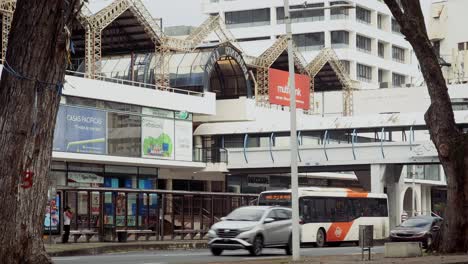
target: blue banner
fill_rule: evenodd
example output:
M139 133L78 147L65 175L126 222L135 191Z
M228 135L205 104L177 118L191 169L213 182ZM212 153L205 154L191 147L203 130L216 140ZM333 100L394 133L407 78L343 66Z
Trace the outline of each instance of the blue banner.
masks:
M97 110L72 107L61 105L58 112L53 145L53 151L99 154L106 154L106 112Z

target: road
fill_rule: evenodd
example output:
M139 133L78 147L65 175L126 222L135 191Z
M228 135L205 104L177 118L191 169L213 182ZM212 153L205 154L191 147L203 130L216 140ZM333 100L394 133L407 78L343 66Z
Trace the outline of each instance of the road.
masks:
M212 256L208 249L201 249L199 250L182 250L160 251L148 251L140 252L120 253L89 256L63 257L57 257L53 258L54 263L61 264L95 264L93 263L125 264L129 263L136 264L176 264L195 263L226 262L237 262L241 261L267 259L286 257L284 251L279 249L264 249L262 256L256 257L251 257L247 251L240 250L234 251L226 251L219 257ZM360 254L360 248L356 247L328 247L324 248L301 248L301 256L314 256L341 255ZM382 246L373 248L373 252L382 254L384 250Z

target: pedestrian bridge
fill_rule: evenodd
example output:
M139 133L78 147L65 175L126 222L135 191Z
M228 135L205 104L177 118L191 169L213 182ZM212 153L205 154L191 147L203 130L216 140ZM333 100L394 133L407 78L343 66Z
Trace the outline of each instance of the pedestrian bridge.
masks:
M424 141L422 142L385 142L363 143L340 144L311 146L303 145L299 146L297 154L299 167L328 166L353 165L392 164L438 163L437 151L431 141ZM273 147L241 148L230 148L226 150L228 158L227 169L277 168L290 166L290 147Z
M349 166L381 164L404 164L439 163L437 151L430 139L424 120L424 113L394 113L349 117L327 117L303 116L298 122L298 149L297 154L299 167ZM194 137L210 137L218 142L222 142L221 148L227 158L226 169L231 170L243 169L284 168L290 167L289 120L276 117L274 113L270 116L266 113L254 120L232 122L206 123L201 125L195 130ZM461 129L468 127L468 111L455 111L455 118L458 125Z

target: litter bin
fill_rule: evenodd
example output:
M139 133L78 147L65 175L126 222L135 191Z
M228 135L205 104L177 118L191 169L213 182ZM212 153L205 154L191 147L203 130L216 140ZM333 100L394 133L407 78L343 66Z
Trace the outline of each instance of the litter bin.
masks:
M104 227L102 237L101 235L100 241L103 242L112 242L113 240L114 229L111 227Z
M117 236L118 242L127 242L127 239L128 235L126 230L118 230L117 232Z
M368 250L368 260L371 260L371 249L373 246L374 241L373 238L373 225L359 225L359 246L361 247L362 251L362 260L364 260L364 252Z

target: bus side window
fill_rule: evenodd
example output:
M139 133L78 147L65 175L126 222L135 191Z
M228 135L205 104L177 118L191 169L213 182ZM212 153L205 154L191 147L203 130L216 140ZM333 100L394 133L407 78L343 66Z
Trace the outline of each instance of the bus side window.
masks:
M315 201L315 213L313 221L316 222L323 222L327 221L326 215L325 200L324 198L316 198Z

